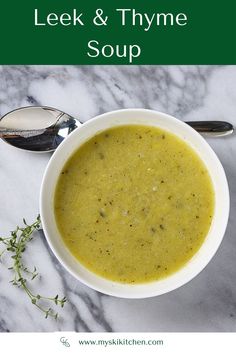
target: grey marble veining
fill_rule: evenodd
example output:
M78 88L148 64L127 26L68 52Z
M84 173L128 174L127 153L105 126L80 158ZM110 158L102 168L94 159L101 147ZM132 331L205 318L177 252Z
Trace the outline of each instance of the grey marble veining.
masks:
M27 251L27 263L36 265L42 274L41 278L35 281L35 286L40 288L41 293L52 295L58 293L68 296L68 302L62 312L60 320L56 322L50 319L45 320L40 312L32 306L21 290L14 287L9 283L11 276L5 260L0 266L0 331L54 331L58 330L91 331L236 331L236 220L235 216L236 206L236 136L208 140L224 165L229 182L231 197L231 210L229 224L222 245L214 258L202 273L185 286L168 294L149 299L137 300L120 299L100 294L88 288L76 280L61 267L49 249L42 233L37 234ZM184 120L196 120L213 119L228 120L236 125L236 66L66 66L1 66L0 71L0 115L20 106L33 105L47 105L56 107L84 121L100 113L116 109L138 107L150 108L166 112ZM0 140L0 235L5 235L17 225L25 217L29 222L34 220L38 212L39 189L43 174L51 154L37 155L15 149Z

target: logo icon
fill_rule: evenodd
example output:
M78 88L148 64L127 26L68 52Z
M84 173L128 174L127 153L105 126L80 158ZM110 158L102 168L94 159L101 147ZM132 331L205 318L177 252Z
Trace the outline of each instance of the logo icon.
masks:
M69 343L67 338L63 337L62 338L61 336L60 341L65 347L70 347L70 343Z

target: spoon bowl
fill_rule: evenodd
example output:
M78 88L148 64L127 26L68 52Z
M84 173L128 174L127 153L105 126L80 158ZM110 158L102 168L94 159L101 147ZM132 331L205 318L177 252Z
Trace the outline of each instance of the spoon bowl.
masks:
M6 142L15 147L33 152L47 152L54 151L65 138L75 129L80 125L78 120L63 112L54 108L48 107L42 107L26 107L14 110L4 116L0 120L0 137Z

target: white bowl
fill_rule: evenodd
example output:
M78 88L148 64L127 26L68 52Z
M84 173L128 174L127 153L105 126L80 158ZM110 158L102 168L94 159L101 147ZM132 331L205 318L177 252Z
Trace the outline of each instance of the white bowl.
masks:
M92 288L103 293L119 297L130 298L144 298L164 294L181 286L189 281L202 271L214 255L218 248L222 240L227 224L229 212L229 191L226 177L222 165L214 152L204 139L193 129L186 124L173 117L160 112L142 109L127 109L125 110L119 110L103 114L92 119L81 126L69 135L58 148L50 160L45 172L41 188L40 203L40 212L44 231L48 242L55 255L63 266L80 281ZM86 141L99 132L112 127L129 124L127 125L135 124L160 127L175 134L181 138L193 148L204 162L212 179L215 193L215 210L210 230L206 238L200 249L186 265L172 275L160 280L144 284L132 285L114 282L101 277L93 273L83 266L69 251L65 245L58 231L55 219L53 203L56 183L60 173L65 163L72 153L77 149Z

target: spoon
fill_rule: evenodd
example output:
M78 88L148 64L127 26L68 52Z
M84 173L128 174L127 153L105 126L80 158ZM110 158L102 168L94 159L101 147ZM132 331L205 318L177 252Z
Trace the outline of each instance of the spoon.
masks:
M81 124L79 120L57 109L44 106L30 106L17 109L10 112L3 116L0 120L0 137L6 142L15 147L33 152L47 152L54 151L65 138L75 129ZM204 121L192 122L185 122L201 134L205 134L210 137L216 137L225 136L233 133L234 129L233 125L227 122L219 121Z

